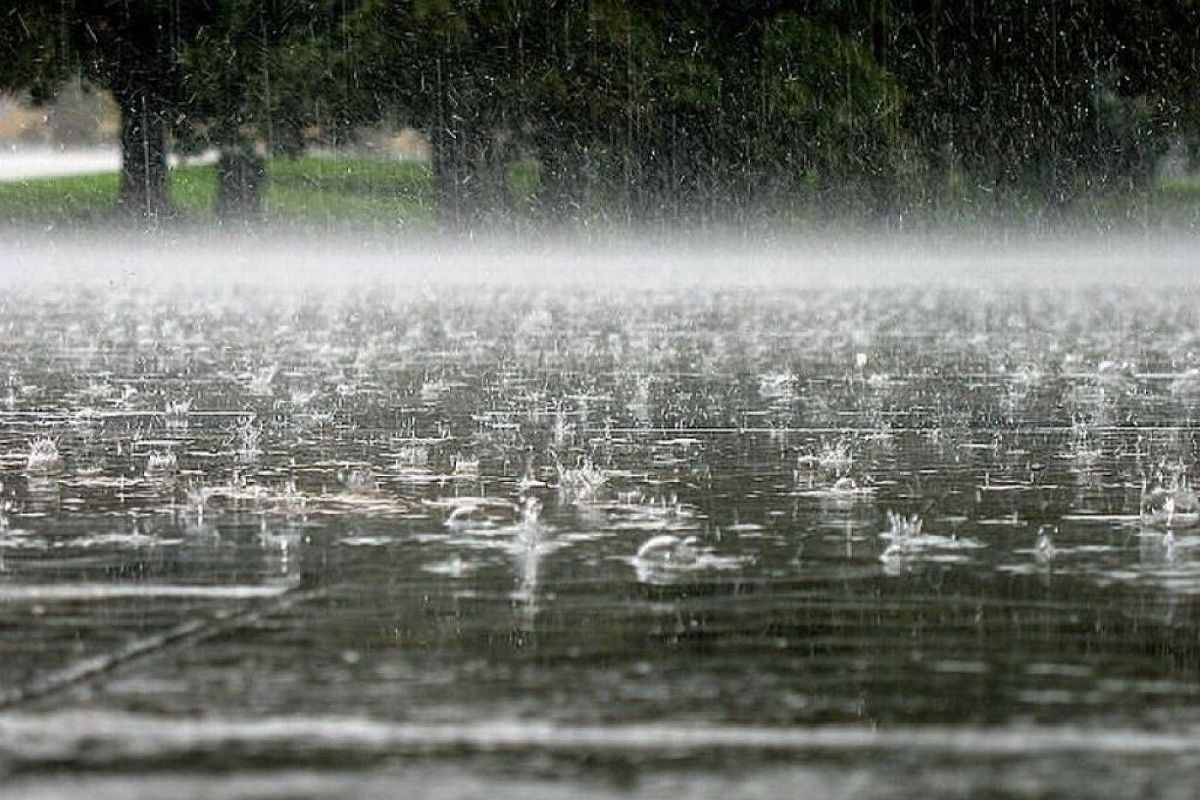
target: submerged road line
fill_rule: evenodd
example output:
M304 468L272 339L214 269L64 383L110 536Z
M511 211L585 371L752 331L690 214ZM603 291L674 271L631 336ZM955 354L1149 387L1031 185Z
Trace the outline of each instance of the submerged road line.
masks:
M1171 731L1103 729L1074 726L1017 725L971 728L938 725L926 726L874 727L848 725L771 727L751 725L644 723L601 725L574 725L512 719L462 723L389 722L358 718L288 716L251 719L178 718L105 711L72 711L46 714L0 714L0 759L12 766L34 766L40 763L137 763L173 761L206 753L247 754L253 759L269 751L301 762L314 753L329 757L341 754L383 758L406 755L458 757L470 753L541 753L563 755L677 757L719 752L738 752L783 755L882 752L1004 758L1080 753L1130 757L1200 754L1200 739L1193 728Z
M76 661L63 668L51 671L19 686L0 689L0 709L7 709L63 691L73 686L98 677L141 658L164 652L169 649L199 642L281 612L297 604L324 595L324 588L297 592L274 593L279 598L274 602L248 607L243 606L219 610L207 618L187 620L163 632L133 639L114 650Z

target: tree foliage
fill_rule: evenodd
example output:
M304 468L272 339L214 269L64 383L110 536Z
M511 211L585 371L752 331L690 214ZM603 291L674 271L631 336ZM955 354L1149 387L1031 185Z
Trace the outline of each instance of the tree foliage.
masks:
M533 212L549 219L606 215L632 220L736 218L770 209L842 209L893 221L917 204L935 209L981 197L1017 202L1054 216L1087 192L1130 192L1146 185L1166 148L1180 142L1200 152L1200 4L1194 0L971 0L799 0L679 0L202 0L192 3L146 0L47 3L13 0L0 16L0 86L48 98L58 83L79 73L113 92L125 118L126 194L152 211L157 202L135 188L166 177L145 152L165 153L168 133L182 150L216 146L225 156L224 180L255 195L265 155L297 153L314 139L343 143L366 125L413 126L427 136L435 189L449 224L471 225L490 212L506 214L515 203L514 174L532 175L536 188Z

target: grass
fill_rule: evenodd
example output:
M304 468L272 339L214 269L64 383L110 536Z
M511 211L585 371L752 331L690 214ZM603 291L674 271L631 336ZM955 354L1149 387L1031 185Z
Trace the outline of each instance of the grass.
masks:
M0 219L7 219L15 223L52 227L61 224L75 224L105 221L114 215L113 207L118 185L118 177L115 173L7 182L0 182Z
M344 157L307 157L272 160L267 192L264 201L264 223L318 227L346 223L388 227L431 227L437 214L426 164L382 161ZM0 182L0 220L13 224L49 228L108 224L116 219L115 202L119 176L112 173ZM216 175L213 165L192 165L173 169L170 180L171 198L180 224L215 225Z
M387 230L433 230L438 214L427 164L348 157L306 156L272 160L262 222L270 226L326 230L348 226ZM54 229L97 227L117 223L115 204L118 175L98 174L0 183L0 223ZM1146 191L1082 195L1065 217L1051 223L1056 230L1177 229L1200 230L1200 178L1164 179ZM940 211L917 209L906 224L915 229L930 223L951 227L1038 226L1043 215L1035 199L995 198L988 193L953 192ZM177 212L176 225L206 227L218 224L214 210L216 186L215 167L191 165L175 169L171 175L171 197ZM832 213L850 224L856 219L853 194L845 198L844 216L803 201L790 213L755 215L762 224L795 231L817 226ZM537 165L524 161L511 167L508 177L515 222L535 214L533 200L538 184ZM604 223L607 218L599 209L596 214L585 213L579 224L586 228Z
M385 226L429 226L435 221L437 212L427 165L417 163L341 158L302 157L272 161L271 176L265 204L267 221L313 225L343 222ZM211 179L208 208L212 208Z

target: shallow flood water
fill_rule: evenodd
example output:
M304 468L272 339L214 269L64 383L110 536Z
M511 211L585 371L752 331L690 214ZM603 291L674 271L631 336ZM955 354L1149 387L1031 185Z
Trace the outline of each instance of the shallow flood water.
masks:
M1200 772L1200 532L1187 512L1139 515L1143 497L1158 485L1183 493L1195 456L1200 383L1200 313L1186 291L985 289L538 290L437 286L326 291L25 289L0 300L0 703L0 760L13 796L391 796L397 787L429 796L781 796L1190 796Z

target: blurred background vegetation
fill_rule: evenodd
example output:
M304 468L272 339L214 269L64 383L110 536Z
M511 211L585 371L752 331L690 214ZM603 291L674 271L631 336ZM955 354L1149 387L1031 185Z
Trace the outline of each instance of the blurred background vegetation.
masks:
M0 13L0 135L120 145L120 173L0 185L1 213L16 220L268 219L316 224L338 220L387 226L698 225L820 224L834 221L889 230L932 224L998 223L1037 227L1200 224L1200 39L1200 0L1027 0L809 0L800 2L596 0L203 0L8 1ZM170 168L170 156L202 154L216 163Z

